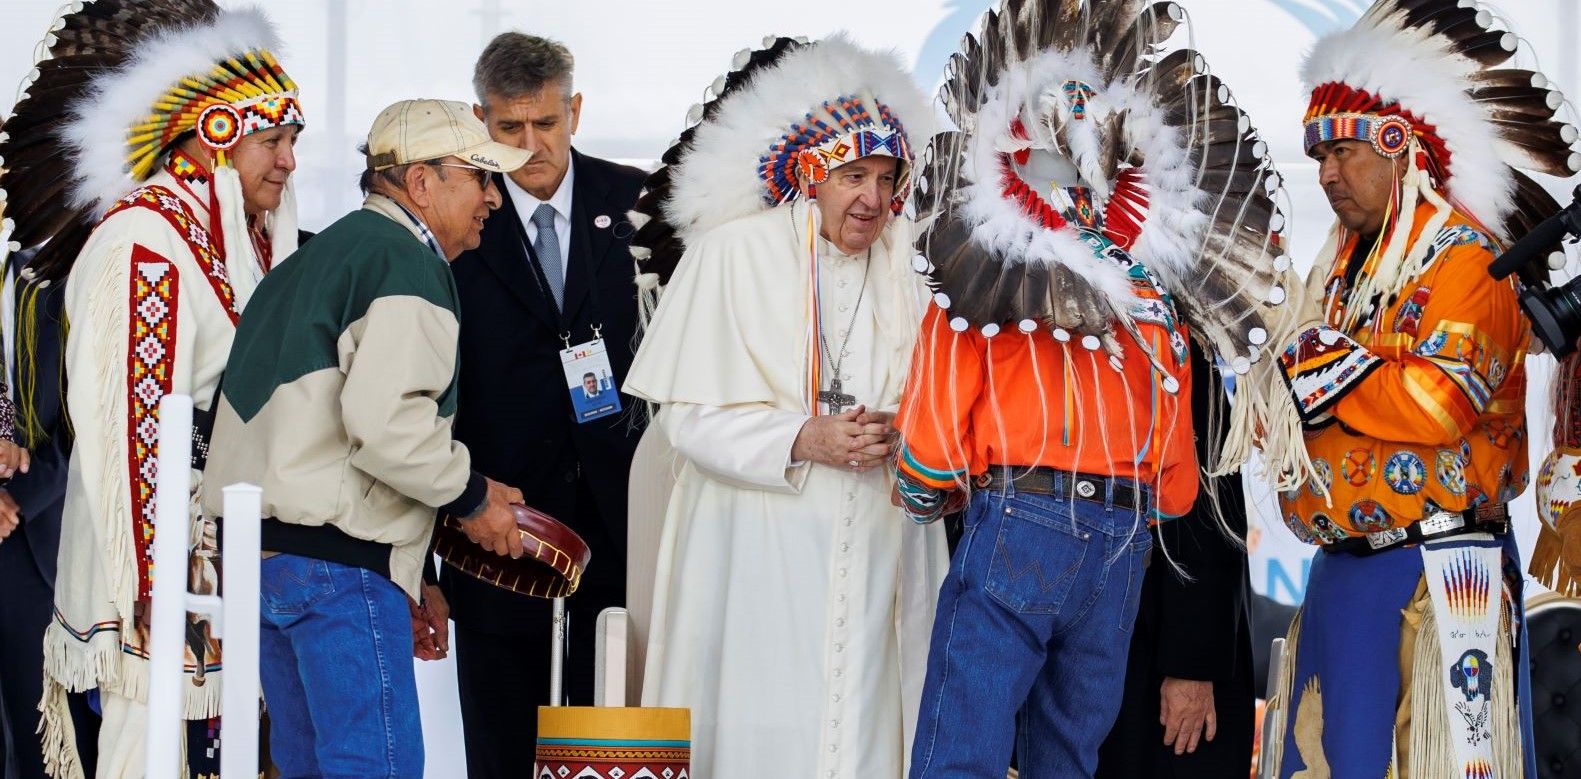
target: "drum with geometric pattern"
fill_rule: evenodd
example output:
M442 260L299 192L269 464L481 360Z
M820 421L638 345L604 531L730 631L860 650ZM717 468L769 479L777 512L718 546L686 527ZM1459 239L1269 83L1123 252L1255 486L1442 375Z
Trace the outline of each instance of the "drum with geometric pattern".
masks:
M537 779L690 779L690 722L688 709L643 707L539 707L539 729L533 777Z

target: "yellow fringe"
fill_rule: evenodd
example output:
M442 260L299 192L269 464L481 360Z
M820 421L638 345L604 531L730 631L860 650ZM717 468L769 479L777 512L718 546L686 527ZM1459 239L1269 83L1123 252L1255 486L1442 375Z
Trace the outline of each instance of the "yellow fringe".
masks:
M1563 558L1565 538L1545 524L1539 524L1538 535L1527 571L1546 587L1566 597L1581 597L1581 570L1567 564ZM1581 517L1569 518L1563 518L1572 522L1581 522ZM1571 530L1573 534L1581 530Z
M17 321L15 337L15 373L17 386L13 388L17 409L17 431L23 445L30 450L36 449L50 440L49 432L43 428L37 409L39 310L38 303L44 281L22 286L19 292ZM65 408L64 389L66 383L62 380L57 383L62 414ZM57 368L63 377L64 359ZM64 337L62 333L61 353L64 354Z

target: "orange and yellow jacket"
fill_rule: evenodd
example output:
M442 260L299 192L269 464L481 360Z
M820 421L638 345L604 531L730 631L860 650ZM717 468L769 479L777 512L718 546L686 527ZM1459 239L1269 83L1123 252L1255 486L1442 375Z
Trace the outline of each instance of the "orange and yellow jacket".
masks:
M1379 312L1363 318L1348 331L1341 331L1346 267L1355 253L1357 237L1343 243L1331 274L1324 281L1326 324L1306 330L1279 360L1306 427L1306 445L1320 478L1300 490L1280 494L1284 522L1307 543L1328 543L1353 536L1411 525L1436 508L1460 512L1490 501L1507 503L1527 485L1524 358L1528 335L1512 280L1496 281L1486 273L1495 248L1487 233L1456 212L1436 235L1423 272ZM1416 212L1410 246L1416 241L1433 211L1426 203Z

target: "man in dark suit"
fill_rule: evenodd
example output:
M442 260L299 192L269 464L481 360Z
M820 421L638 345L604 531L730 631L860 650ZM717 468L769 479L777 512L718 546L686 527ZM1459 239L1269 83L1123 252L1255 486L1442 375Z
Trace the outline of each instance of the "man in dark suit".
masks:
M583 97L573 91L571 54L559 42L507 32L490 42L475 65L474 86L481 103L476 109L496 141L533 151L529 165L496 180L505 202L486 220L480 245L451 264L461 298L460 375L456 435L472 452L473 468L521 488L527 503L569 525L589 544L593 556L578 591L567 600L570 626L564 688L572 704L592 704L594 624L600 610L625 603L627 475L640 431L631 397L619 396L623 412L578 423L560 352L601 337L607 351L614 386L619 387L632 361L637 315L636 291L628 241L634 231L625 218L645 178L642 171L578 153L571 146ZM481 583L446 565L440 579L456 625L455 652L469 777L521 776L524 747L536 732L536 706L549 704L551 604Z
M30 252L11 257L0 280L0 326L4 326L4 382L17 408L16 441L31 451L29 471L15 474L0 489L0 721L5 739L5 752L16 773L8 773L0 761L0 775L32 779L45 777L40 736L36 734L42 690L43 636L52 616L62 507L72 438L62 407L62 285L28 280L16 272L30 257ZM86 766L96 764L96 722L81 695L71 696L78 750Z
M1182 517L1156 526L1153 559L1143 578L1141 598L1131 642L1121 710L1099 754L1098 779L1217 779L1249 775L1255 722L1253 660L1247 601L1250 591L1246 550L1227 537L1219 522L1241 539L1247 535L1247 512L1239 475L1206 478L1193 509ZM1198 463L1212 463L1217 455L1212 443L1223 439L1229 418L1221 374L1192 346L1193 415L1198 431Z

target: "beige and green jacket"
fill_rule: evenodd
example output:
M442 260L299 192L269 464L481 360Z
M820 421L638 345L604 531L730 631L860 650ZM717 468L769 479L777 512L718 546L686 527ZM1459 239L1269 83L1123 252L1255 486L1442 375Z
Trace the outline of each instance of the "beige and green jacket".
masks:
M203 507L213 517L223 514L221 486L245 481L263 487L263 548L379 570L416 598L437 510L464 516L482 504L486 481L471 469L468 450L451 436L456 403L458 297L449 266L422 238L419 225L388 198L371 194L363 208L337 221L271 272L257 288L239 325L224 376L207 465Z

